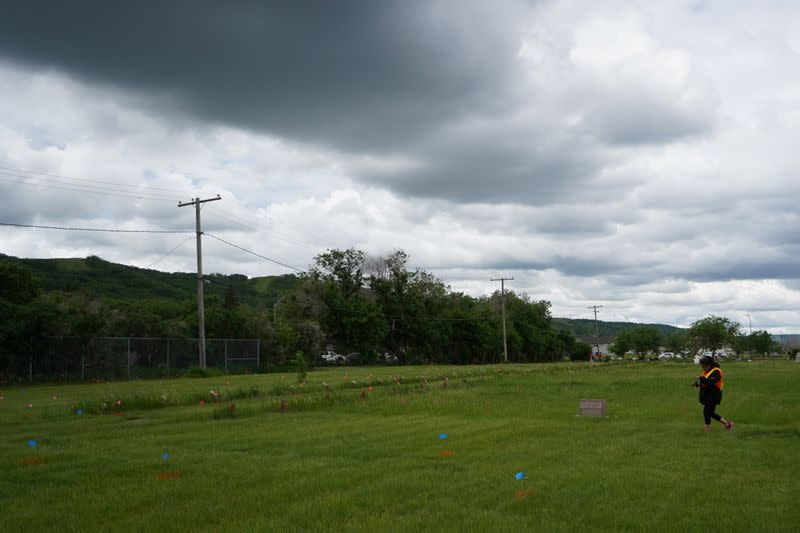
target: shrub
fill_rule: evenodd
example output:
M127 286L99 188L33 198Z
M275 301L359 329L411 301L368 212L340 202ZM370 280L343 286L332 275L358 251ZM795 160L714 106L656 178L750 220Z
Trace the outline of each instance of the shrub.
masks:
M570 351L569 356L572 361L588 361L589 357L592 352L592 347L588 344L581 341L576 341L573 349Z
M297 373L297 379L298 383L303 383L306 381L307 371L307 362L304 355L301 351L297 351L291 359L290 361L292 369Z

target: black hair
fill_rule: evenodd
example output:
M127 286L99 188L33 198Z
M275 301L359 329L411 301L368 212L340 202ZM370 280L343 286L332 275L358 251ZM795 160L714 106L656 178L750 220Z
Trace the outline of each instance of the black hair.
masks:
M719 368L719 365L712 356L704 356L700 359L699 363L703 366L707 366L711 368Z

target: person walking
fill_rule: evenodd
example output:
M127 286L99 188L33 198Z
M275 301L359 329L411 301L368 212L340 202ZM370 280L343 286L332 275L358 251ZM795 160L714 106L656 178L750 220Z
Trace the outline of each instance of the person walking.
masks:
M724 386L722 370L712 356L703 356L699 362L704 372L695 380L692 386L699 388L699 401L704 407L703 413L705 425L703 431L709 432L712 419L716 420L723 424L727 430L731 430L734 422L724 419L720 414L716 413L716 406L720 404L722 400L722 391Z

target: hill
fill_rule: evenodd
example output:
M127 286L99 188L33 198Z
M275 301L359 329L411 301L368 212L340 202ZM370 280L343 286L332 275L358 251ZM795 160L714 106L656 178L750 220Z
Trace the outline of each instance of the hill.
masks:
M684 331L684 329L669 325L649 323L621 322L606 322L597 320L598 332L600 336L616 336L623 330L641 326L650 326L658 329L662 335L666 335L676 331ZM577 337L594 335L595 331L595 323L593 319L577 319L561 318L553 317L552 322L554 329L564 329L570 331Z
M796 334L773 334L772 337L778 342L785 346L792 345L796 345L800 344L800 335Z
M39 279L43 291L83 292L91 297L141 299L164 298L178 301L193 300L196 294L196 273L175 272L171 273L108 262L98 257L51 259L26 259L0 254L0 260L20 263L30 268ZM240 274L206 274L205 294L223 298L227 289L232 287L239 302L258 307L269 307L279 298L297 286L299 279L296 275L269 276L249 278ZM577 336L594 335L594 319L575 319L554 317L552 321L554 329L565 329ZM621 330L644 325L656 327L663 335L680 329L670 325L598 321L599 334L603 336L617 336Z
M108 262L98 257L55 259L23 259L0 254L0 260L21 264L31 269L39 280L42 291L82 292L91 297L142 299L163 298L179 301L190 300L196 296L196 273L171 273ZM255 306L267 307L299 283L298 276L290 275L249 278L243 275L206 274L205 294L223 298L227 289L232 287L239 302Z

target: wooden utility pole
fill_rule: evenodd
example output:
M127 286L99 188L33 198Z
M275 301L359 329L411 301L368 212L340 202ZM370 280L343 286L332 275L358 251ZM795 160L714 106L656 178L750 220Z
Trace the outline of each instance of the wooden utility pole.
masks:
M205 199L195 198L190 202L178 203L178 207L194 205L196 212L196 241L197 263L197 290L198 312L198 347L199 367L205 369L206 367L205 333L204 320L204 305L203 286L204 282L202 268L201 227L200 208L200 204L212 201L221 200L221 196L219 194L214 198Z
M599 335L597 317L597 309L604 307L602 306L594 305L587 308L594 310L595 334L595 351L592 357L590 357L590 360L594 358L594 357L599 351Z
M507 346L506 331L506 323L505 300L504 281L509 280L514 280L513 277L506 278L503 277L499 278L493 278L489 281L501 281L502 308L502 314L503 336L504 362L508 362Z

